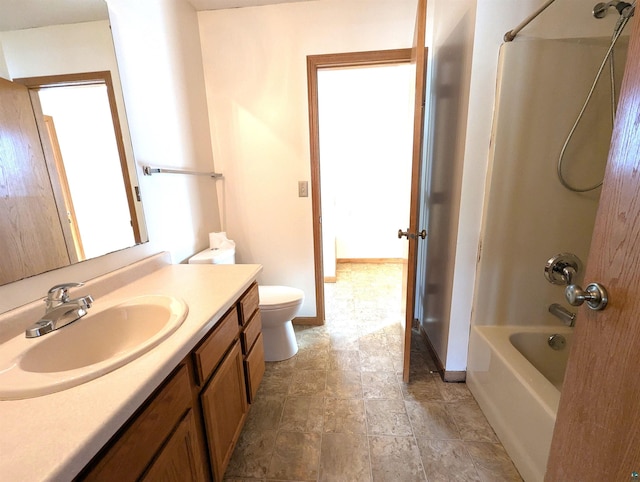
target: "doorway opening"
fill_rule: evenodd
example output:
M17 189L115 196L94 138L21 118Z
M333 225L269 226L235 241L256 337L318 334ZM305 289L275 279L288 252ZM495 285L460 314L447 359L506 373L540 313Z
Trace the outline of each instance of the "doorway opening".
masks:
M317 312L319 325L325 321L325 282L335 282L340 271L337 265L343 264L343 274L360 265L360 272L367 265L395 264L406 268L407 246L396 237L398 226L408 225L411 189L413 89L415 66L411 64L411 49L398 50L325 55L308 57L311 137L312 193ZM401 285L407 273L401 268L397 281ZM403 307L400 301L397 311L401 320Z
M69 227L71 235L67 243L69 252L74 261L80 261L140 243L141 235L135 207L136 196L131 185L110 71L14 79L28 88L39 129L52 184L59 186L54 192L61 222Z

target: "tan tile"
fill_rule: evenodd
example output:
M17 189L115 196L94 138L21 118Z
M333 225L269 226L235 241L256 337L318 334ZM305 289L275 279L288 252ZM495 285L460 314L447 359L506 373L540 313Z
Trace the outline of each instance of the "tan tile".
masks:
M324 432L358 433L367 434L367 428L365 416L364 401L357 399L342 399L326 398L324 409Z
M412 429L403 400L365 400L366 417L369 435L393 435L408 436L413 434Z
M301 334L296 337L300 352L327 350L330 348L330 338L328 333L322 331L318 328L314 328L313 331L309 331Z
M465 447L474 461L477 470L482 482L520 482L522 479L502 445L498 443L472 442L465 442Z
M260 479L266 476L273 454L276 438L276 431L258 432L253 432L243 431L236 446L225 473L225 477L255 478Z
M467 451L463 441L457 440L434 440L417 436L416 440L420 451L426 475L429 482L480 482L480 478L474 466L473 460Z
M324 396L326 381L326 371L322 370L301 370L301 371L294 373L288 392L289 396Z
M282 416L285 399L285 395L274 395L262 394L262 396L257 396L251 405L244 429L248 431L258 431L277 430Z
M277 394L285 395L288 393L289 387L293 378L294 371L291 369L288 370L266 371L257 393L257 398L258 398L264 395L279 395Z
M328 366L328 370L345 370L360 371L360 356L358 350L335 350L329 352Z
M285 403L279 430L283 431L298 432L322 432L324 416L324 399L312 397L288 397Z
M367 399L403 399L403 397L400 385L394 373L390 372L362 372L362 378L363 396Z
M414 481L421 482L426 480L418 448L416 443L414 437L405 437L369 436L371 462L373 479L376 482L409 482Z
M361 371L375 371L382 372L380 371L395 372L394 359L393 355L384 348L379 350L371 351L360 351L360 363Z
M321 435L314 433L284 432L279 432L276 439L273 455L267 474L268 478L292 480L317 480L320 457L321 441Z
M327 372L326 383L326 389L325 393L327 397L338 398L362 398L362 390L361 375L359 371L338 371L334 370Z
M447 404L448 411L454 420L460 432L461 438L466 441L492 442L495 443L499 442L495 434L475 400L471 399Z
M266 479L262 478L256 478L236 477L224 477L223 482L266 482Z
M469 400L473 400L473 397L470 391L467 387L466 383L450 383L442 381L438 386L442 395L443 399L448 402Z
M447 409L445 404L441 402L415 401L405 401L406 409L414 431L417 435L433 439L460 439L460 433L453 419Z
M401 382L401 387L404 399L408 401L443 401L443 396L439 387L439 376L427 373L421 373L419 374L410 374L410 381L407 383L403 382L401 374L397 376Z
M326 370L328 365L328 352L321 350L309 350L299 352L296 358L295 370Z
M359 350L366 352L372 352L376 353L382 351L387 351L387 346L386 337L384 333L380 332L370 333L360 336L359 341Z
M323 434L320 462L320 470L319 481L336 482L367 482L371 480L368 442L366 435L360 434L336 433Z

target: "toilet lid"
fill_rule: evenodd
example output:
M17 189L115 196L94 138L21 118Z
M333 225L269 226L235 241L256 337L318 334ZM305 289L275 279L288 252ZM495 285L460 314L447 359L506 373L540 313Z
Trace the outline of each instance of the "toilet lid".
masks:
M304 293L302 290L295 288L283 286L265 286L259 285L259 306L261 310L267 310L281 308L299 304L304 300Z

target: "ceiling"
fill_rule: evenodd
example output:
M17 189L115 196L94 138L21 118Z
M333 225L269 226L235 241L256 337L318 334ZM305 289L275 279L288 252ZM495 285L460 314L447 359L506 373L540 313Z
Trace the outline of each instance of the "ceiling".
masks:
M211 10L246 7L253 6L259 6L283 3L289 3L305 1L311 1L309 0L189 0L196 10L200 11L205 10Z
M65 24L108 19L108 13L105 0L0 0L0 31L16 30L51 25ZM289 3L311 0L187 0L199 11L258 6L281 3Z

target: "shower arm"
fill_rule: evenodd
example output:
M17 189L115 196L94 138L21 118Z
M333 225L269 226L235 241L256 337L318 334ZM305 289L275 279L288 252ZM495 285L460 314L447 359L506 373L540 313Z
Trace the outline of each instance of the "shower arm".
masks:
M503 36L505 42L510 42L514 40L518 33L547 8L556 0L548 0L529 16L513 29L505 33L504 38Z

